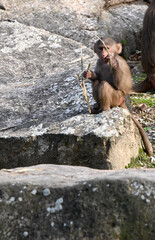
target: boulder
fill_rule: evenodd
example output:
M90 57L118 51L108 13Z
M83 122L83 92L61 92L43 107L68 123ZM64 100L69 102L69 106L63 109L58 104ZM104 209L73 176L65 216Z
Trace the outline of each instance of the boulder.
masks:
M147 8L148 7L141 2L129 0L104 0L106 1L99 0L93 1L87 0L73 1L69 0L57 1L51 0L45 1L35 0L27 0L23 1L19 0L10 1L6 0L0 0L7 11L1 11L1 20L17 21L24 24L46 30L48 31L74 40L80 42L88 47L93 48L94 43L97 39L97 36L102 37L113 37L118 41L123 42L125 49L124 55L128 56L132 51L132 53L139 49L140 49L140 38L144 14Z
M50 124L51 121L50 116L46 115L46 125L43 118L38 120L42 121L36 125L32 124L32 118L29 122L25 119L25 123L5 130L0 132L0 153L1 159L0 164L0 168L6 167L8 168L20 166L26 166L41 163L66 164L67 165L86 166L101 169L122 169L130 162L131 158L138 156L140 144L140 140L137 128L136 128L127 111L122 109L113 108L111 111L105 111L104 113L94 116L86 114L81 114L70 118L60 122L54 122ZM41 112L42 118L43 116L43 112Z
M7 168L32 165L42 163L47 163L81 165L96 168L114 169L123 168L129 163L131 158L137 156L139 151L140 141L138 131L125 110L117 108L95 116L88 114L88 108L86 103L76 75L81 73L82 69L81 62L81 44L77 42L43 30L27 26L17 22L0 22L1 31L0 54L0 65L1 69L0 76L1 87L0 96L0 168ZM91 62L91 68L94 68L96 57L91 49L83 46L83 68L86 69ZM88 80L86 86L90 105L93 104L91 84Z
M26 168L20 168L7 170L5 169L0 171L0 235L2 240L27 239L32 240L36 239L45 240L68 239L72 240L76 239L95 240L101 239L114 240L123 239L142 240L155 239L154 219L155 213L155 190L154 170L121 170L117 171L111 170L107 171L91 169L85 167L81 167L49 165L39 165Z

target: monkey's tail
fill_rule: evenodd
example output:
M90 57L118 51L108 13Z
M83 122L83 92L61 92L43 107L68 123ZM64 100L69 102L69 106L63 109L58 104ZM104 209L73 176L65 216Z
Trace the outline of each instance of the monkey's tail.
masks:
M135 119L135 118L130 112L125 103L125 102L120 106L123 108L127 110L128 110L129 113L133 121L137 127L139 131L143 141L146 151L149 156L152 156L153 152L153 150L151 142L150 142L146 133L142 126L139 122L139 121Z
M153 88L151 83L148 79L147 77L145 80L140 83L133 85L132 90L131 88L131 92L144 93L152 89Z
M139 122L139 121L134 118L132 114L131 117L134 122L139 130L140 133L144 144L146 150L149 156L152 156L153 152L152 144L150 142L145 131Z

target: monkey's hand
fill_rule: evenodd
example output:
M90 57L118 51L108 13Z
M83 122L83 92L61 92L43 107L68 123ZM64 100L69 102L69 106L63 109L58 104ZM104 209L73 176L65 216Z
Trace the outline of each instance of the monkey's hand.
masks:
M87 79L91 79L92 77L92 73L89 69L88 71L84 71L83 73L83 77Z
M89 79L93 81L97 80L99 78L97 73L90 70L86 71L83 72L83 77L87 79Z
M115 71L117 69L119 65L117 60L114 55L110 55L109 61L111 65L111 66Z

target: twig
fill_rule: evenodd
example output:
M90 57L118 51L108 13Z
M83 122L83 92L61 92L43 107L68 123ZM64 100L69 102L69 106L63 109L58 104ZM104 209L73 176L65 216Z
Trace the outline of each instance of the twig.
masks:
M103 44L109 55L109 57L110 57L110 53L108 48L105 43L100 37L96 35L96 36ZM112 69L112 63L110 58L110 64L110 65Z
M84 79L82 75L84 67L83 69L83 56L82 47L84 46L81 46L81 74L79 75L78 73L77 75L79 82L80 86L82 90L87 104L89 112L91 115L91 110L88 99L87 92L85 84L86 79ZM90 66L90 64L88 64L87 71L89 70ZM82 79L82 84L81 81L81 77Z
M81 79L83 80L83 84L84 94L88 107L90 115L91 113L91 109L89 103L86 89L85 82L87 79ZM89 70L90 66L90 64L88 64L87 71Z
M78 73L77 75L79 82L80 86L82 90L87 104L89 112L91 115L91 110L88 99L87 92L85 84L86 78L85 80L82 75L82 83L81 85L80 76ZM83 56L82 47L84 46L81 46L81 73L83 73ZM89 70L90 66L90 64L88 64L87 72Z
M75 63L81 61L81 58L78 58L74 60L66 63L66 65ZM90 55L85 55L84 57L83 55L83 60L86 59L90 58Z
M87 104L90 115L91 113L91 109L89 103L86 89L85 84L86 79L83 79L82 77L82 85L81 83L79 74L77 74L77 75L79 82L80 86L82 90Z
M108 54L110 54L108 48L105 43L100 37L96 35L97 38L101 41L108 52Z
M82 75L82 77L83 89L82 87L83 93L84 94L88 107L89 112L91 115L91 110L88 99L87 92L85 84L86 78L85 81ZM83 56L82 47L84 46L81 46L81 71L83 74L83 68L84 70L83 65ZM90 66L90 64L88 64L87 71L89 70Z
M83 72L83 50L82 52L83 45L81 45L81 72Z

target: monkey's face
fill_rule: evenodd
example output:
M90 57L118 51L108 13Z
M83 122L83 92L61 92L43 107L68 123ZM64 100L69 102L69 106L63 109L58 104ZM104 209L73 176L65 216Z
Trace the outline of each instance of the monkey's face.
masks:
M116 43L113 39L109 38L102 40L98 40L94 45L94 51L98 56L102 62L106 64L107 63L109 62L111 56L112 57L116 55L121 53L122 49L122 45L120 43Z
M99 58L100 58L103 63L105 63L105 64L109 62L111 56L115 55L114 54L112 47L110 45L106 45L106 49L105 46L101 45L98 47L98 53L97 53Z

